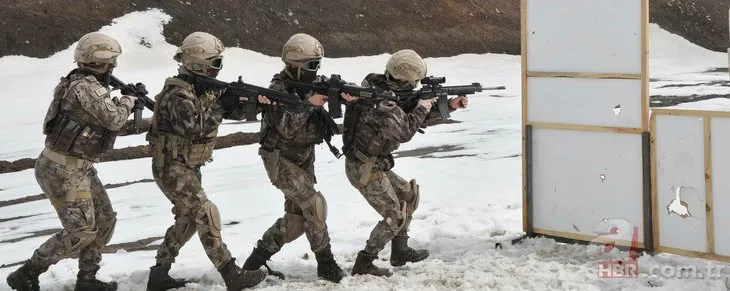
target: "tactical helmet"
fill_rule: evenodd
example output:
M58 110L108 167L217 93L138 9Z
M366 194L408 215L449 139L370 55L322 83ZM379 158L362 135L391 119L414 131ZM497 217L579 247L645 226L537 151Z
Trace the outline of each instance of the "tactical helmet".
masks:
M415 51L408 49L403 49L393 54L389 59L386 65L386 74L395 79L406 81L411 85L415 87L421 79L425 78L427 71L427 66L423 59Z
M315 71L319 69L319 63L324 54L324 49L318 40L308 34L302 33L297 33L289 38L283 47L281 57L283 62L295 64L298 67L308 71Z
M114 39L104 34L97 32L92 32L85 35L80 38L74 52L74 61L81 67L87 68L91 70L103 73L109 69L109 66L97 67L99 66L89 66L89 64L99 65L102 64L110 64L113 68L117 63L116 58L122 53L120 44Z
M221 55L225 48L221 40L211 34L204 32L193 32L184 39L173 57L173 59L181 63L183 67L193 72L197 73L206 74L207 69L222 70L222 62L223 56Z

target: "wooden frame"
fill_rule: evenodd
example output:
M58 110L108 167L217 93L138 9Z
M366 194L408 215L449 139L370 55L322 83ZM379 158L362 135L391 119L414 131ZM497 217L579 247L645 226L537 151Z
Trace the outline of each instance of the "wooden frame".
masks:
M690 257L730 262L730 256L719 255L715 254L714 244L714 220L713 213L714 209L713 198L714 193L713 189L712 174L712 150L711 123L713 117L717 117L730 118L730 111L724 111L693 110L681 109L656 109L652 111L650 119L651 145L651 159L652 161L651 178L652 216L652 224L654 249L659 252L665 252ZM658 220L659 207L657 198L658 194L657 157L657 151L655 139L656 135L656 116L660 115L671 116L681 116L698 117L703 119L704 165L706 214L706 218L707 252L700 252L662 246L659 239L660 227Z
M579 242L591 242L601 238L579 234L543 229L534 229L532 219L532 145L526 144L532 142L531 128L543 128L578 131L643 134L644 166L644 204L642 208L642 215L644 223L644 242L639 244L639 248L652 252L665 252L690 257L730 262L730 256L715 254L714 195L712 165L712 117L730 118L730 111L718 111L675 109L658 109L650 110L648 59L649 50L648 41L649 0L641 0L641 74L611 73L565 72L528 71L527 4L528 0L521 0L521 24L522 110L523 190L523 229L527 236L542 235L554 238ZM700 252L662 246L660 241L659 208L657 197L658 185L656 135L656 117L659 115L699 117L703 119L704 175L706 209L705 224L707 237L706 252ZM529 78L570 78L593 79L626 79L641 80L641 128L632 128L541 122L529 122L527 102L529 94L527 84ZM630 246L630 241L606 242L622 246Z
M535 128L558 129L566 130L579 131L602 132L624 133L631 134L640 134L644 131L640 128L618 127L606 126L586 125L576 124L558 123L540 122L527 122Z
M586 242L596 238L588 236L543 229L533 229L531 207L533 194L531 184L532 180L531 153L527 153L527 142L532 142L526 137L527 128L544 128L579 131L603 132L633 134L643 135L645 138L642 146L645 153L645 164L649 162L650 157L648 148L651 138L646 138L650 129L649 110L648 38L649 8L648 0L641 0L641 51L641 74L613 73L565 72L548 72L528 71L527 5L528 0L521 0L520 4L521 22L521 66L522 72L521 76L522 86L522 143L523 161L522 198L523 230L528 237L538 234L569 239ZM630 128L573 124L538 122L528 122L528 78L570 78L593 79L636 79L641 80L641 128ZM651 207L642 207L642 212L644 232L644 241L648 244L640 243L640 248L649 250L653 249L654 242L651 227L651 221L652 215L645 210ZM643 180L646 185L651 183L651 172L649 167L645 167ZM645 200L649 200L651 193L649 187L644 187L643 194ZM624 242L627 247L629 242Z
M527 140L526 135L527 117L528 113L527 106L527 96L528 92L527 79L527 33L526 29L527 25L527 7L527 0L520 0L521 38L521 100L522 104L521 113L522 151L523 155L522 162L522 191L523 195L522 199L523 225L523 229L528 235L532 235L531 225L528 225L528 211L526 205L531 202L527 198L528 187L527 184L528 167L527 160L529 157L525 157Z
M552 78L568 78L591 79L642 79L641 74L610 73L592 73L570 72L541 72L529 71L525 74L529 77Z
M534 232L537 233L554 237L560 237L568 239L577 241L602 243L609 244L614 244L615 246L632 247L630 241L622 240L615 240L607 239L596 236L591 236L579 234L557 231L550 230L544 229L534 229ZM645 244L641 242L638 243L638 248L643 249L645 248Z

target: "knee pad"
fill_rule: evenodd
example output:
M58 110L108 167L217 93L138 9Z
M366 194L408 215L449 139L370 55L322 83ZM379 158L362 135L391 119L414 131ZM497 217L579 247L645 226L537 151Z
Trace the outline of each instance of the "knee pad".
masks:
M109 243L114 232L117 219L113 218L110 223L106 223L103 225L98 225L99 229L97 233L97 235L94 241L98 247L103 247Z
M283 242L286 243L293 241L299 237L304 233L304 220L303 216L296 214L286 213L280 225L281 229Z
M303 215L307 222L316 228L323 228L325 225L327 214L327 206L326 201L321 192L316 192L313 196L303 203L300 207L302 209Z
M221 223L219 210L215 204L208 200L205 200L200 207L198 214L196 218L196 222L199 226L203 226L208 228L214 237L221 237Z
M408 208L410 211L410 213L413 213L417 208L419 204L420 198L420 192L419 185L417 184L415 179L410 180L411 191L413 195L413 196L410 201L406 201L408 202Z
M95 227L93 228L84 229L72 231L68 231L66 236L64 236L63 241L67 254L70 254L90 244L95 240L97 234L97 230ZM74 244L73 238L79 239Z
M390 216L386 217L385 222L390 228L393 232L395 234L399 233L402 228L406 226L407 218L408 205L404 200L401 205L400 211L396 212L391 212Z

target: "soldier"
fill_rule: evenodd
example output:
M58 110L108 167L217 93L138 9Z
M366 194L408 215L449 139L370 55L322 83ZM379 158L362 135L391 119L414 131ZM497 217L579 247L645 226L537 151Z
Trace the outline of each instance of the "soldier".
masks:
M285 194L284 216L279 218L263 235L244 264L243 269L254 270L266 265L266 261L285 245L305 233L318 264L317 273L320 278L338 283L345 275L333 257L326 221L327 207L324 195L313 187L316 182L314 170L315 152L314 146L325 140L329 144L332 135L339 131L335 122L323 107L327 96L309 92L300 95L308 105L298 110L277 106L265 97L258 98L263 105L260 146L259 153L263 161L265 169L272 184ZM320 43L310 35L300 33L292 36L284 45L281 58L286 67L279 73L274 75L269 88L290 93L303 93L288 85L287 81L295 81L309 83L323 80L324 76L316 75L325 52ZM271 274L284 278L280 273L271 271ZM330 145L330 149L337 155L336 148Z
M419 186L414 179L407 181L393 172L394 160L392 154L402 143L408 142L427 119L439 118L438 110L431 105L436 98L418 101L418 105L411 112L406 112L391 99L373 101L342 95L346 102L343 139L343 152L346 156L345 169L349 181L362 195L366 200L383 218L373 229L364 249L359 252L351 274L368 274L378 276L391 276L390 270L377 267L371 263L390 240L392 249L389 263L393 266L401 266L408 262L419 262L430 256L428 250L415 250L407 245L409 225L419 202ZM385 74L368 74L362 83L363 87L373 87L380 91L399 91L415 89L420 80L426 76L427 66L421 57L413 50L402 50L393 54L387 61ZM460 108L465 108L468 103L466 96L449 99L450 111Z
M44 121L43 132L46 136L44 149L37 159L35 165L36 180L56 211L63 228L41 245L23 265L7 277L8 286L16 290L40 290L38 276L45 272L52 265L78 251L79 270L74 290L116 290L117 282L103 282L95 279L101 259L101 249L111 240L116 222L116 214L94 167L101 154L113 148L116 136L143 133L149 128L149 120L141 126L140 132L133 132L133 120L127 120L137 99L131 92L122 92L123 96L119 99L110 97L109 77L117 64L117 58L121 53L121 47L115 39L98 32L91 32L79 39L73 57L78 66L65 76L55 88L53 97Z
M174 224L168 228L157 252L155 265L150 268L147 290L164 290L183 287L188 280L171 278L168 273L180 249L197 232L207 256L220 273L229 291L252 287L264 280L267 275L266 270L240 270L222 238L220 214L216 205L208 199L201 185L201 169L211 158L217 138L218 128L224 118L232 118L234 112L224 112L217 100L222 92L207 91L202 92L195 87L196 79L202 76L215 78L222 68L222 53L225 49L221 41L213 35L203 32L193 32L185 38L174 56L175 60L181 63L178 75L167 79L161 92L156 97L156 103L151 127L147 137L152 153L152 172L157 185L173 205Z

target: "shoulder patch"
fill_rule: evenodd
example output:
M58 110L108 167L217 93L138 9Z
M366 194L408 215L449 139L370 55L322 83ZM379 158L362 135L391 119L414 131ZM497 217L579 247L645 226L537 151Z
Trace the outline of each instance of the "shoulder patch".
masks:
M103 87L99 87L93 90L96 97L101 97L105 95L109 91L105 88Z
M117 106L111 98L105 98L104 100L104 104L105 104L107 109L111 111L115 111Z

